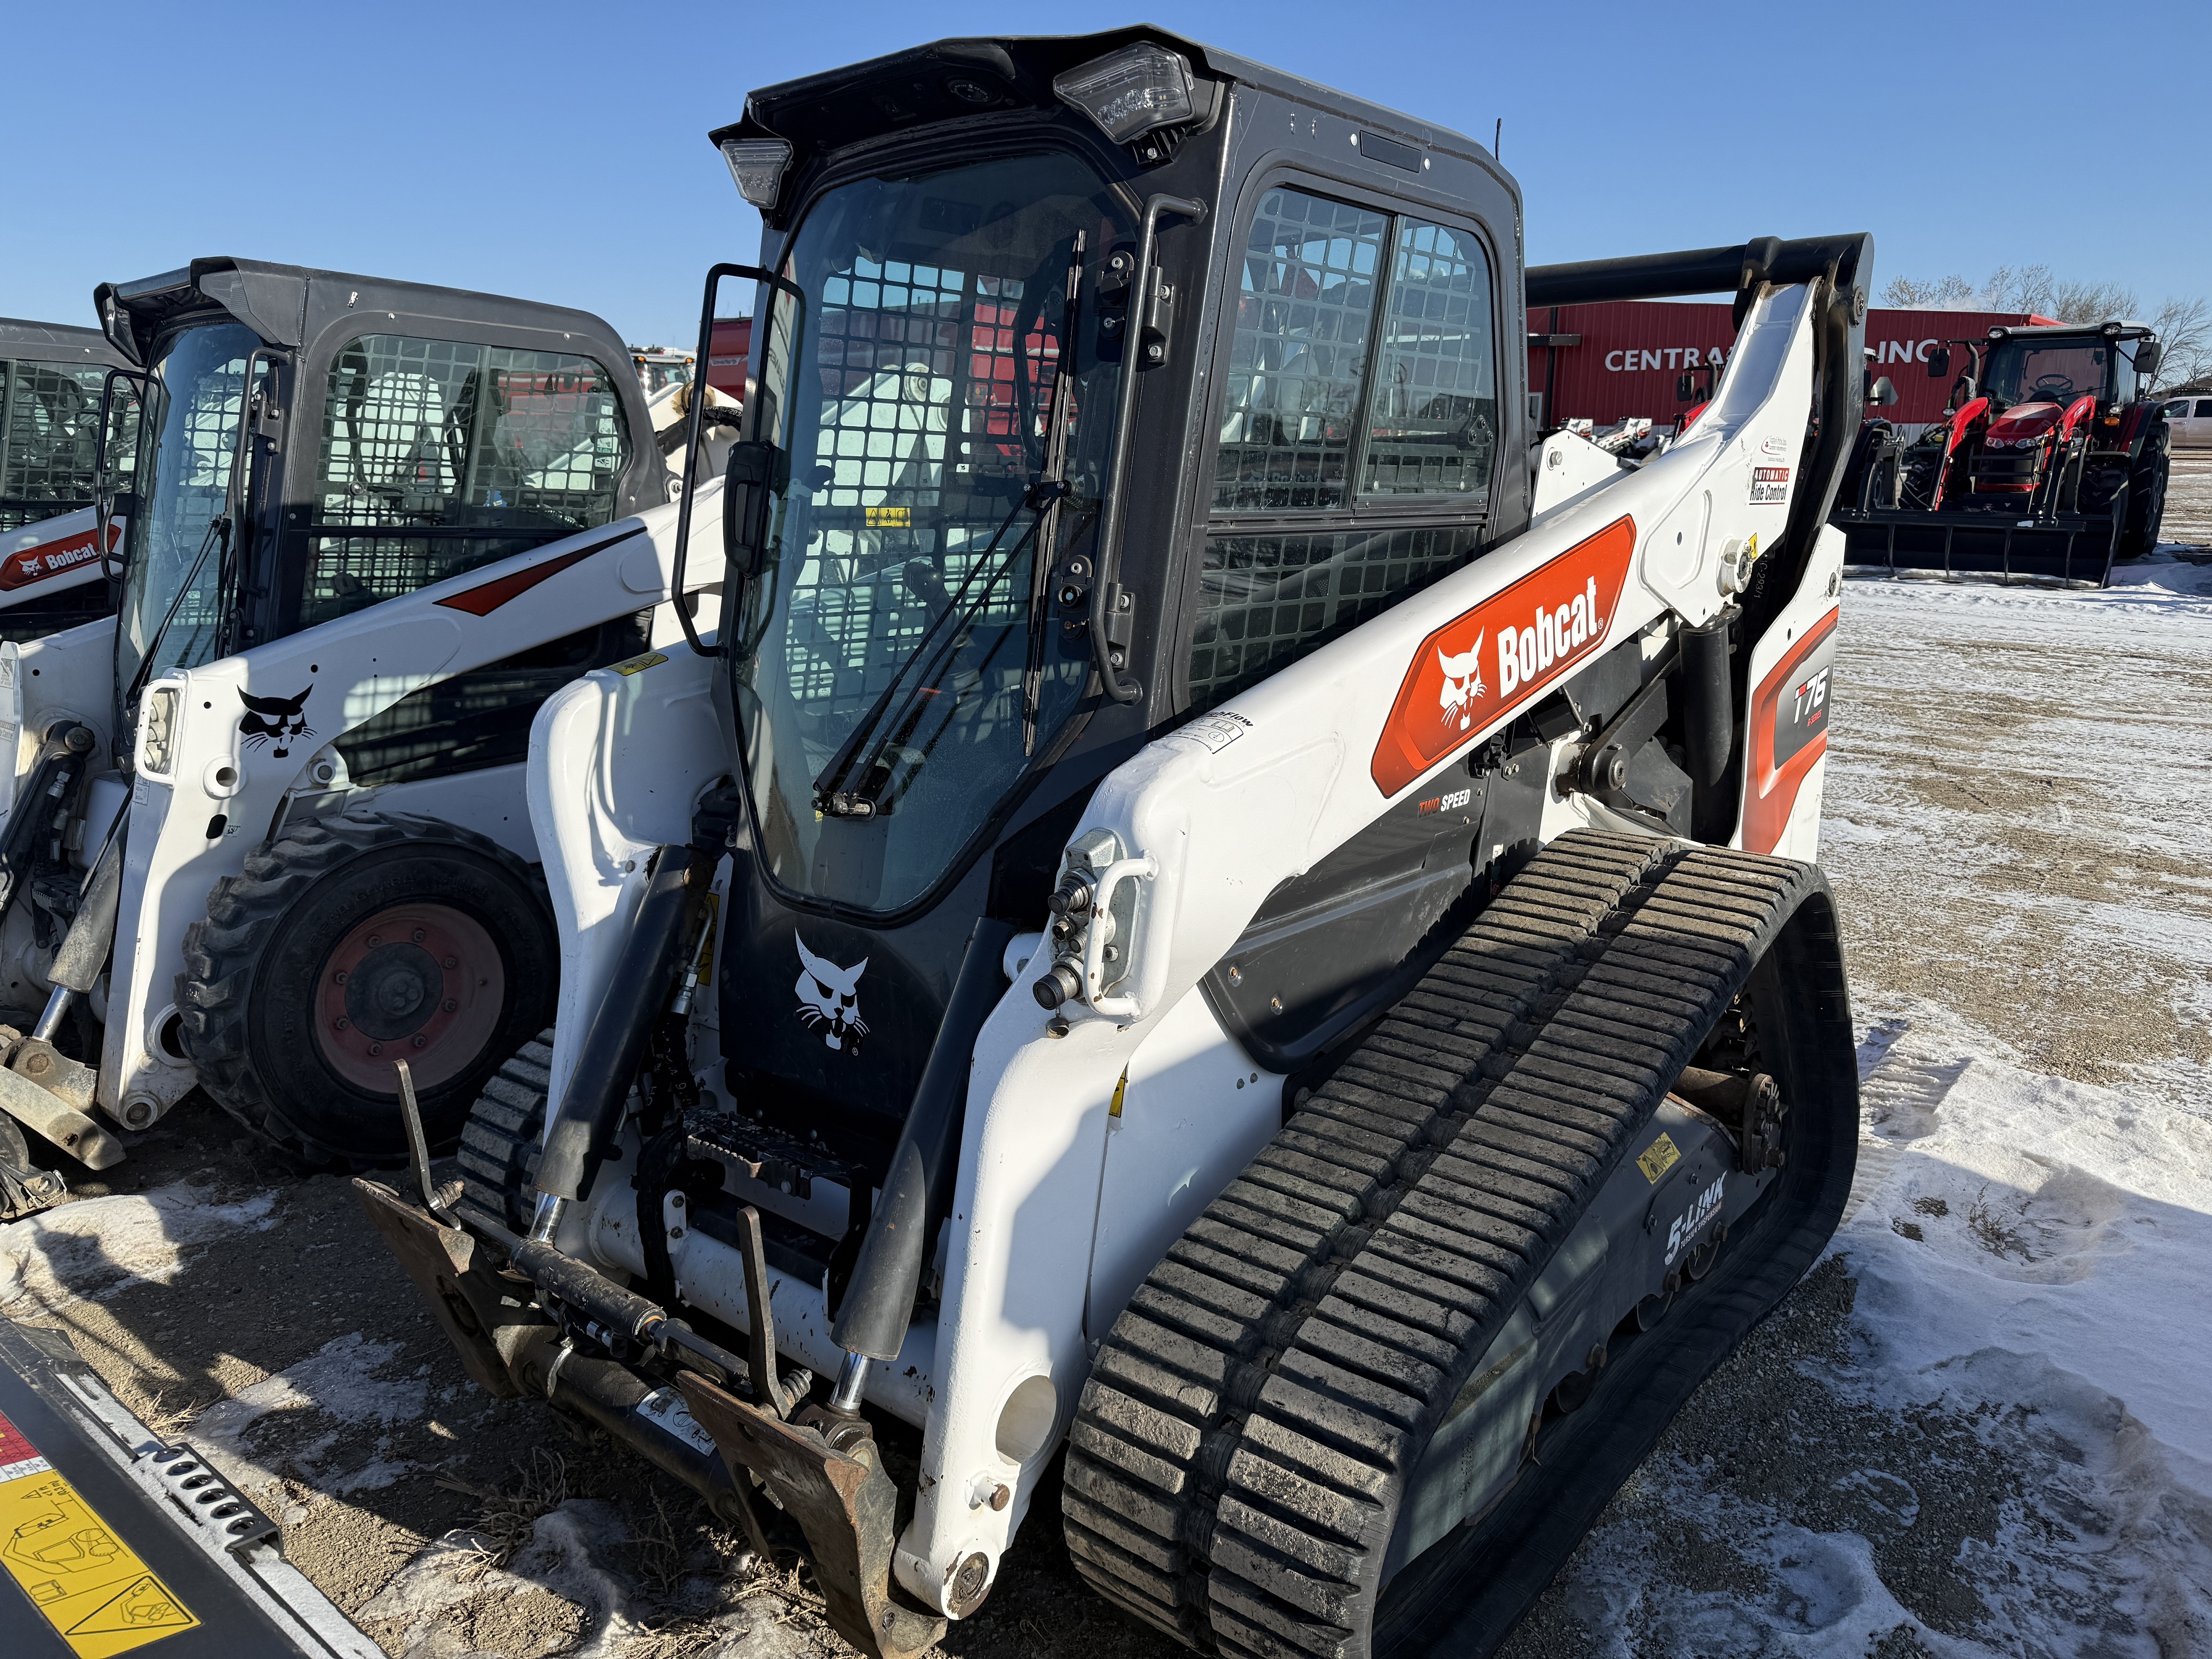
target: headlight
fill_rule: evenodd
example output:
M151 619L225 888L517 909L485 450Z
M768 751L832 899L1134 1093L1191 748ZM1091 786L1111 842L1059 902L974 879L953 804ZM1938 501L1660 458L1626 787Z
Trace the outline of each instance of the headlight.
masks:
M726 140L720 146L743 199L763 212L774 208L780 194L781 180L793 155L793 145L781 139L745 141Z
M1054 77L1053 89L1060 99L1089 116L1115 143L1125 143L1156 129L1190 121L1194 114L1190 64L1182 55L1155 45L1139 42Z
M149 690L145 705L141 769L152 775L167 777L173 769L174 726L179 696L174 686L158 686Z

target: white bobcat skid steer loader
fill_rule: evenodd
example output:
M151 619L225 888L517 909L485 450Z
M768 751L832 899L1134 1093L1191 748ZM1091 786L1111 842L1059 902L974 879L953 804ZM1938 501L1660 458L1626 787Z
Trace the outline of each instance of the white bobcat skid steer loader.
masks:
M136 401L128 382L111 395L113 374L125 362L97 330L0 318L0 640L27 641L111 614L115 605L112 586L98 585L107 569L100 556L94 499L103 412L111 429L136 430ZM125 526L111 518L106 533L112 553Z
M548 700L532 736L532 811L562 936L556 1039L486 1093L465 1133L460 1189L359 1183L364 1203L483 1387L576 1413L696 1486L764 1548L791 1536L811 1553L838 1632L869 1655L912 1654L981 1604L1023 1525L1061 1527L1080 1573L1115 1605L1194 1646L1250 1656L1489 1651L1711 1369L1814 1260L1842 1209L1857 1137L1856 1071L1833 906L1815 854L1841 540L1822 526L1856 428L1869 238L1844 235L1522 272L1518 189L1485 149L1455 134L1147 27L1079 39L949 41L757 94L717 141L765 221L763 322L732 478L769 480L764 510L735 509L719 644L629 677L592 673ZM1676 445L1632 468L1575 437L1532 446L1523 415L1524 306L1719 291L1735 296L1741 333L1711 405ZM904 1437L919 1474L896 1485L877 1434ZM1042 1479L1065 1448L1058 1516L1034 1512Z
M434 1138L450 1142L484 1081L550 1018L556 941L528 826L522 768L530 721L545 695L593 667L638 659L683 636L670 580L680 514L718 538L719 483L680 509L617 335L588 313L502 298L233 259L204 259L179 272L99 290L100 311L146 403L127 520L120 617L23 646L9 662L19 752L14 811L0 825L6 986L36 1040L14 1059L67 1109L0 1081L0 1102L82 1157L112 1161L121 1147L83 1116L94 1100L127 1129L148 1127L197 1083L249 1127L307 1159L360 1166L404 1156L392 1060L408 1059ZM73 1001L105 1026L71 1028Z

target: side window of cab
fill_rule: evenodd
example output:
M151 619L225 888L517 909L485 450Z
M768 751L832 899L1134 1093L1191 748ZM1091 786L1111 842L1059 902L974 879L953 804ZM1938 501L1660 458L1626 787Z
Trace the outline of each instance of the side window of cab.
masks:
M300 626L312 626L612 520L631 443L615 380L607 368L589 356L384 334L352 338L336 354L326 385Z
M1468 561L1480 548L1496 463L1500 419L1492 261L1473 229L1280 185L1263 193L1248 230L1218 409L1218 449L1188 663L1190 707L1205 709L1242 690Z

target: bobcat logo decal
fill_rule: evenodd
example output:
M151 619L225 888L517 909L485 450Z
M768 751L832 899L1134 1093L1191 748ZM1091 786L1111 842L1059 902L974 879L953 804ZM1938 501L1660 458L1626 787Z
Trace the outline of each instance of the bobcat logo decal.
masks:
M1472 702L1484 694L1486 688L1480 672L1480 658L1485 634L1479 632L1471 648L1460 655L1448 655L1439 647L1436 654L1443 680L1439 699L1443 720L1449 721L1456 716L1459 730L1465 731L1472 726Z
M269 742L272 757L284 759L295 740L313 735L313 730L305 724L302 714L304 703L313 689L312 684L290 699L255 696L240 690L240 696L246 711L241 717L239 726L246 747Z
M810 1028L827 1023L823 1042L830 1048L857 1055L868 1026L857 1012L857 985L868 963L866 957L850 968L840 967L811 952L795 932L794 938L803 969L795 985L798 1017Z

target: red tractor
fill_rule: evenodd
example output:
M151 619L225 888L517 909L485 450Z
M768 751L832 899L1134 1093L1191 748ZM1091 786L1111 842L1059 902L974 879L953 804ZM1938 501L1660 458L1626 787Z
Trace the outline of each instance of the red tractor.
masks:
M2161 350L2150 328L2138 322L1994 327L1984 340L1951 342L1929 355L1930 376L1949 374L1955 346L1970 354L1945 416L1908 442L1887 419L1868 420L1835 514L1853 565L2055 576L2105 583L2115 560L2142 557L2155 549L2167 483L2169 436L2160 402L2143 395Z

